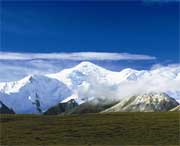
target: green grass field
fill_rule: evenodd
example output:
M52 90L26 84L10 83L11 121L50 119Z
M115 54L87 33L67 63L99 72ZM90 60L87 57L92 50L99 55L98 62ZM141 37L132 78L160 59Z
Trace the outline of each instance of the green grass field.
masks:
M0 140L1 146L5 145L10 146L72 146L113 146L136 145L146 145L159 146L157 145L166 146L180 145L180 120L180 113L174 112L164 112L162 113L119 113L97 114L74 115L68 116L55 116L21 115L1 115L0 122L1 134Z

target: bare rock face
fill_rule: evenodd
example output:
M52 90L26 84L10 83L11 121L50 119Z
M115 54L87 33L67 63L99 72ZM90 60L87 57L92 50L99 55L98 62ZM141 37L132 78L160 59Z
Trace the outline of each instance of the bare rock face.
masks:
M179 103L173 98L164 93L146 93L148 94L137 95L139 96L134 96L126 98L125 98L119 102L119 103L112 107L102 112L157 112L155 111L159 112L168 111L173 108L179 105Z

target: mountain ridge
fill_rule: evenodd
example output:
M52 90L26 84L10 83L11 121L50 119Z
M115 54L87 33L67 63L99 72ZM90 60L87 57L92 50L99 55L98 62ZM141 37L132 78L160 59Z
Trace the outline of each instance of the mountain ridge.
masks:
M148 93L140 95L134 96L127 98L124 99L117 104L102 112L145 112L168 111L175 107L179 105L179 103L173 98L169 96L165 93L160 93L150 92L152 93Z
M39 75L32 75L34 76L30 76L26 77L18 82L10 82L10 85L8 86L8 83L4 84L5 87L10 87L8 90L3 90L7 88L0 88L0 100L4 103L9 107L13 108L16 112L17 113L39 113L39 111L37 111L37 105L33 103L37 103L37 98L36 98L38 95L38 102L40 105L42 111L45 110L54 104L58 103L59 101L64 99L70 96L71 95L71 91L64 84L59 81L58 80L49 78L45 76Z
M0 82L0 98L5 104L14 109L18 113L38 113L37 108L35 103L36 97L36 93L39 97L39 103L41 108L42 112L54 105L60 103L64 101L66 102L71 99L75 99L79 104L92 100L100 99L109 102L121 100L122 98L140 94L144 93L155 92L160 89L159 92L163 92L178 99L179 99L180 91L178 87L180 86L180 81L179 77L180 73L180 67L177 67L170 69L168 67L157 69L149 70L142 70L140 71L128 68L124 69L119 72L114 72L103 68L90 62L82 62L74 67L66 69L54 74L38 75L30 75L18 81L12 82Z

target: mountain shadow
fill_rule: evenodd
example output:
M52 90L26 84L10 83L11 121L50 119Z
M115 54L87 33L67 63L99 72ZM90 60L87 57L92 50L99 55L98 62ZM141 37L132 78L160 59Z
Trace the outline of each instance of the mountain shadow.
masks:
M8 108L5 104L2 104L4 103L0 101L0 114L15 114L15 113L12 109Z

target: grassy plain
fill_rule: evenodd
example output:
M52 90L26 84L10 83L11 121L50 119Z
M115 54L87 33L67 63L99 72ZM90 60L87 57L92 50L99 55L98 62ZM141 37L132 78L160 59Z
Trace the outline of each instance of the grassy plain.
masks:
M66 116L57 116L35 115L0 115L0 145L3 146L72 146L119 146L132 145L163 146L167 146L180 145L180 113L176 112L156 112L152 113L119 113L97 114L72 115Z

